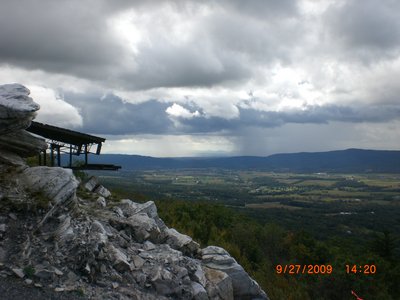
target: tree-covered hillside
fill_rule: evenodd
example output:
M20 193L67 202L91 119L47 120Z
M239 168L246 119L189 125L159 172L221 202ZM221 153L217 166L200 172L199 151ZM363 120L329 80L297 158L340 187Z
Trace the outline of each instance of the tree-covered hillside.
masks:
M257 281L267 292L272 299L355 299L350 291L354 291L361 297L367 299L399 299L400 291L399 255L395 252L396 242L390 232L384 232L376 235L374 240L363 243L353 243L351 239L337 238L328 238L324 240L318 240L304 230L286 230L282 227L272 223L262 224L231 209L223 206L206 203L167 200L169 201L157 201L157 205L160 215L167 224L191 236L203 245L219 245L228 250ZM289 274L278 273L277 265L291 265L309 265L332 266L332 271L324 274L314 274L319 270L314 269L308 274ZM365 265L376 265L376 272L372 274L363 274L369 271ZM362 266L362 272L353 273L353 265ZM346 265L349 265L349 274L346 273ZM296 268L292 271L296 273Z

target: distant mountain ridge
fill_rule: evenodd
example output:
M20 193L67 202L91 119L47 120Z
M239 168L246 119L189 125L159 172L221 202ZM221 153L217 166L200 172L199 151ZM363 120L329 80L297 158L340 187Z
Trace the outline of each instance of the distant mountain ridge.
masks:
M390 173L400 173L400 151L376 150L349 149L324 152L309 152L276 154L264 157L254 156L218 157L193 157L171 158L162 158L134 155L110 154L103 154L99 156L94 155L90 157L90 163L110 163L120 165L126 170L167 169L196 168L212 168L235 169L243 170L248 169L255 169L280 172L300 172L311 173L316 172L355 173L359 172Z

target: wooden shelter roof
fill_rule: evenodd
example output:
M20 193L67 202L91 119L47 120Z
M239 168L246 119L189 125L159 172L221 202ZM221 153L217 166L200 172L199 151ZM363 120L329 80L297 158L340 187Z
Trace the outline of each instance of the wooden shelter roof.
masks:
M54 126L33 121L27 131L42 136L42 137L57 141L74 145L79 146L86 144L100 144L106 140L103 138L87 134L71 130Z

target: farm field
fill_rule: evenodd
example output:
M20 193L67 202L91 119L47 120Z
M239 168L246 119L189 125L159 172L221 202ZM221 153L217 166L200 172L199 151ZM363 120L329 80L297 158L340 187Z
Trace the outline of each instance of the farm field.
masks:
M286 228L303 228L321 237L327 234L349 235L350 233L357 235L355 239L364 238L366 232L388 230L400 233L400 174L329 174L323 173L309 174L281 173L254 171L236 171L216 169L183 169L181 170L161 170L106 172L96 173L107 186L131 198L165 201L172 199L222 204L228 206L261 222L274 222Z

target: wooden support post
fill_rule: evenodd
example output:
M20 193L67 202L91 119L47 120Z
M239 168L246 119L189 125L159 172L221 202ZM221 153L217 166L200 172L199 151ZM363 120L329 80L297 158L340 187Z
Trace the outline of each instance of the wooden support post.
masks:
M52 168L54 165L54 153L53 144L51 144L50 149L50 164Z
M46 148L43 152L43 158L44 164L42 165L47 166L47 152Z
M42 164L42 159L41 158L42 152L39 152L38 159L38 165L41 166Z
M85 153L85 165L89 164L88 163L88 148L86 143L85 145L85 149L84 147Z
M60 150L60 146L58 146L57 149L57 164L59 168L61 165L61 159Z
M72 168L72 144L70 144L70 148L69 159L69 167Z
M98 143L96 151L96 155L100 155L101 150L102 146L102 145L101 141L100 143Z

